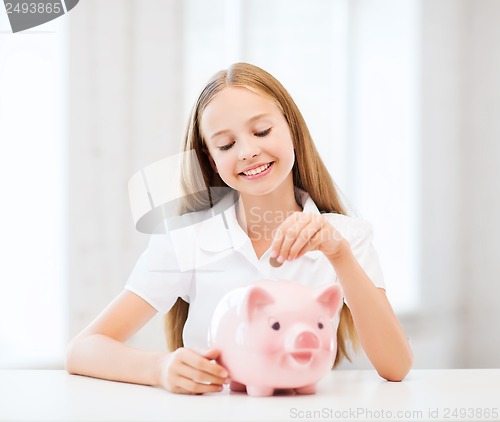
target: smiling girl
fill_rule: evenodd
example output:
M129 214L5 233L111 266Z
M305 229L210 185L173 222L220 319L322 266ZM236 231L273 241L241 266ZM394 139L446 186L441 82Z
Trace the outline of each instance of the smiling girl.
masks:
M227 370L214 362L220 351L207 348L208 323L219 299L230 290L263 278L289 279L308 285L340 283L344 296L344 305L334 322L337 331L338 349L335 365L348 356L350 348L359 342L380 376L391 381L401 381L411 368L412 354L403 331L386 297L381 269L373 246L371 226L363 220L347 217L335 187L314 145L302 115L288 93L276 79L262 69L249 64L238 63L215 75L204 88L193 109L185 139L184 151L195 151L196 163L184 162L185 170L199 165L210 194L187 195L182 208L183 219L193 222L180 237L170 233L152 235L149 247L140 258L123 291L90 325L71 342L67 356L67 372L114 380L161 386L172 392L194 394L221 391L223 384L229 382ZM167 335L170 351L149 352L131 348L124 343L158 312L167 314ZM192 182L187 171L182 182L187 191ZM214 215L215 207L223 211Z

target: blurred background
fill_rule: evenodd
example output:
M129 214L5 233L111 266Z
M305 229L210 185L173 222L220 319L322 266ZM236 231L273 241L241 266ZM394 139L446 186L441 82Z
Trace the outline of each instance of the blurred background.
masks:
M4 8L0 6L0 355L0 368L62 368L67 341L85 327L123 288L129 274L150 238L135 230L128 199L127 180L144 167L179 151L189 111L210 75L236 61L247 61L266 69L285 85L302 111L323 159L354 213L371 222L385 275L388 295L413 345L416 368L467 368L500 367L500 248L497 241L500 236L500 71L500 1L489 0L83 0L67 15L31 30L12 35ZM166 347L158 316L130 341L137 346L153 350ZM368 367L362 355L344 368Z

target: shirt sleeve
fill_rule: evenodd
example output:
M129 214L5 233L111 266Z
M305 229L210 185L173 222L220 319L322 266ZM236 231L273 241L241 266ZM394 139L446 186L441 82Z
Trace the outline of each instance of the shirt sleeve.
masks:
M146 251L141 255L127 281L124 288L138 295L145 300L159 312L165 314L169 311L179 297L188 302L191 281L194 273L191 271L181 271L176 256L173 244L169 233L164 234L152 234Z
M378 255L372 243L373 241L373 229L371 224L361 219L353 219L355 228L353 231L351 239L349 239L353 254L365 272L376 287L385 289L385 285L384 278Z
M378 255L373 245L373 229L371 224L361 218L354 218L336 214L336 215L330 214L331 218L331 223L349 243L353 254L362 268L376 287L385 289L384 278Z

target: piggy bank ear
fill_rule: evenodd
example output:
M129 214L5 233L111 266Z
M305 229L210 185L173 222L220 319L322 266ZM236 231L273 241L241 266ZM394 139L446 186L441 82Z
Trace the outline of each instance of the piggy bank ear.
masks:
M247 320L251 322L255 315L259 313L263 308L274 303L274 300L270 293L264 289L260 287L251 287L248 292L245 299L243 306L243 310L245 317L246 315Z
M321 287L316 294L316 301L327 310L328 315L331 319L333 317L340 307L342 300L342 293L340 287L337 285L333 284L327 286Z

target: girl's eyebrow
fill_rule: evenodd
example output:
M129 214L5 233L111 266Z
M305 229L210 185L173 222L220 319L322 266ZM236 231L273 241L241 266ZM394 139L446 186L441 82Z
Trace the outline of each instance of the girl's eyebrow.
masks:
M248 120L248 124L250 124L257 120L258 120L263 117L269 116L271 114L267 113L261 113L259 114L254 116L249 119ZM209 139L212 139L219 135L227 133L231 132L230 131L229 129L223 129L212 134Z

